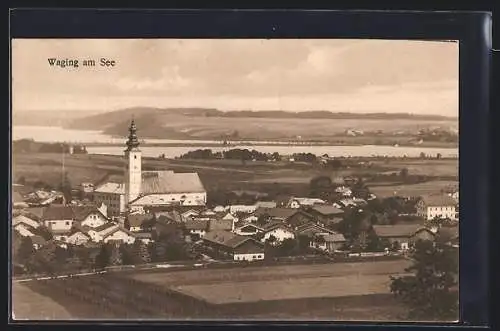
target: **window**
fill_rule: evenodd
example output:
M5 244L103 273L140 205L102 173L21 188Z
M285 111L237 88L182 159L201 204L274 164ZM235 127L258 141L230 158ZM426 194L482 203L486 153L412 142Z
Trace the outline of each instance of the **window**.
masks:
M255 259L256 259L256 256L254 254L252 258Z
M137 159L137 157L138 156L134 155L134 159Z
M66 225L70 225L70 222L68 221L65 222Z

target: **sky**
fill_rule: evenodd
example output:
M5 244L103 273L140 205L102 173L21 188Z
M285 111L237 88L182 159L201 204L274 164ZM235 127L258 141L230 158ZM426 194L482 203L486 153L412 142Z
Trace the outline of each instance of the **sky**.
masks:
M392 113L437 114L447 116L458 116L458 43L443 42L375 40L309 39L235 40L205 39L16 39L12 41L12 95L13 111L29 110L106 111L138 106L168 108L181 107L200 107L224 110L280 110L297 111L322 110L361 113L385 112ZM93 59L98 63L100 57L116 61L115 67L83 67L82 60ZM50 66L48 58L65 59L78 59L80 66L63 68Z

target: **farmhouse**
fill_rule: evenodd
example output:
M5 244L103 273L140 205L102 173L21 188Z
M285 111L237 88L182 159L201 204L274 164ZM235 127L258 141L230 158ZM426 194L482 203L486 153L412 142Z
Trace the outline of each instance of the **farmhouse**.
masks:
M326 225L339 223L342 219L344 212L342 209L333 206L325 205L319 205L311 208L306 211L317 218L321 223Z
M139 141L137 135L137 129L133 120L132 120L129 130L128 140L126 144L125 157L127 161L126 176L124 183L105 183L94 190L94 201L105 203L108 207L110 215L117 216L126 212L126 210L143 212L146 208L176 205L185 206L202 206L206 204L206 191L197 173L175 173L172 171L142 171L142 154L139 148Z
M110 233L119 227L116 223L108 222L96 228L90 229L89 228L87 233L88 233L93 241L96 242L101 242L108 233Z
M237 212L244 213L254 213L257 208L257 206L255 205L232 205L230 206L229 207L229 212L232 214L239 213Z
M185 222L185 227L187 231L189 231L190 234L197 235L202 239L208 230L209 226L209 221L205 220L189 220Z
M264 260L264 246L259 242L247 236L242 236L226 231L211 231L206 233L205 237L203 239L205 244L212 249L217 256L224 256L236 261L245 261Z
M51 232L58 231L60 232L63 231L69 232L73 225L76 219L73 210L71 206L50 206L43 209L42 217L44 224Z
M245 236L251 236L264 231L263 228L251 223L247 223L239 226L234 229L234 233Z
M129 244L133 244L136 238L135 237L131 232L123 228L119 227L116 227L102 235L102 239L104 243L113 242L121 242Z
M264 235L261 241L265 242L270 239L273 239L275 244L283 242L286 239L295 239L295 233L282 222L270 222L262 227L262 231Z
M321 249L328 252L334 252L340 250L346 242L345 238L342 234L338 233L332 234L315 234L310 242L310 246Z
M452 220L456 220L456 201L451 197L445 194L435 194L421 197L419 201L416 206L418 215L428 220L433 219L437 217L442 218L447 218Z
M393 247L398 247L402 250L408 250L416 241L421 240L435 240L435 235L432 231L417 224L397 224L395 225L373 225L373 229L375 233L380 239L384 239L388 241Z
M72 209L75 216L75 220L79 221L82 226L88 226L92 228L95 228L104 224L107 223L107 218L101 211L101 210L94 206L73 206Z
M78 246L83 245L88 242L92 240L91 239L90 235L85 232L81 230L76 230L68 236L66 240L67 243Z

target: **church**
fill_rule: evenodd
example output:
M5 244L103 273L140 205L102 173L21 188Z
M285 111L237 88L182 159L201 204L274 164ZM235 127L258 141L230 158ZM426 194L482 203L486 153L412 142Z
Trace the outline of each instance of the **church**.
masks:
M206 204L207 198L207 193L197 173L176 173L172 171L142 171L142 161L136 125L132 119L129 129L129 134L124 153L126 161L125 177L123 183L109 182L102 184L94 190L94 202L99 205L102 203L108 207L108 216L118 216L123 215L128 212L143 212L146 207L158 207L175 205L188 206L202 206Z

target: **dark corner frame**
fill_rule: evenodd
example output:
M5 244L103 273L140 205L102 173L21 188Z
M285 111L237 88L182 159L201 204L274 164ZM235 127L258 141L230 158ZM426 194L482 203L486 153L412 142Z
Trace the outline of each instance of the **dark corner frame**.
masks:
M10 38L360 38L385 39L459 40L460 68L459 100L460 110L460 188L461 206L460 243L461 247L460 262L460 276L461 320L464 325L475 326L489 325L488 250L489 191L488 144L489 93L491 37L491 14L486 12L429 12L393 11L265 10L166 10L18 9L10 12Z

